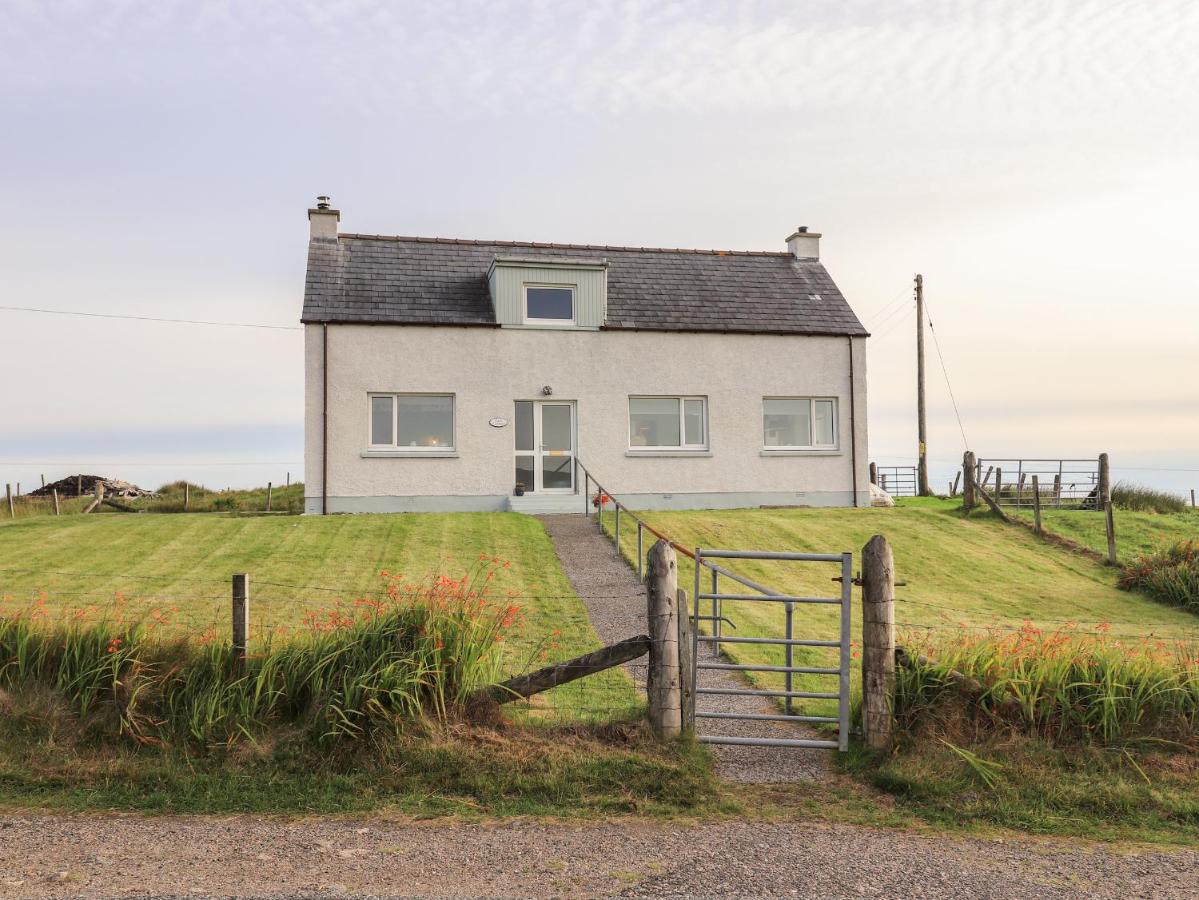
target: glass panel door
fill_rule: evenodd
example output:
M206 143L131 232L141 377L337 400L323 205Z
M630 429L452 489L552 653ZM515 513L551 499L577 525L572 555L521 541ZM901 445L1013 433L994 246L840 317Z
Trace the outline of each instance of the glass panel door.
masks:
M541 482L540 489L546 491L571 492L574 487L573 444L573 405L566 403L540 403L540 430Z
M534 492L536 488L536 474L534 408L534 401L515 401L515 482L527 492Z

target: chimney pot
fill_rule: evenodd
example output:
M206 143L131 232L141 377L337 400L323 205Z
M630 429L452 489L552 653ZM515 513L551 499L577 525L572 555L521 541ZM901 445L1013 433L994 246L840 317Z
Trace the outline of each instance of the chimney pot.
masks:
M329 240L336 241L338 237L338 224L340 220L340 214L339 210L331 208L330 199L327 195L319 195L317 199L316 206L308 210L308 216L310 223L310 239Z

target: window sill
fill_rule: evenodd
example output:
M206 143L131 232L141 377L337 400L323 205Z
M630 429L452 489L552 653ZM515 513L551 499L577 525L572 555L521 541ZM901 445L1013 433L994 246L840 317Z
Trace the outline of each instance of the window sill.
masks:
M839 449L818 449L804 450L782 449L762 449L759 454L762 457L834 457L843 455L843 451Z
M432 450L402 449L387 450L379 449L365 450L360 453L361 458L457 458L459 454L456 450Z
M713 457L711 450L628 450L625 454L626 457L672 457L676 458L683 457Z

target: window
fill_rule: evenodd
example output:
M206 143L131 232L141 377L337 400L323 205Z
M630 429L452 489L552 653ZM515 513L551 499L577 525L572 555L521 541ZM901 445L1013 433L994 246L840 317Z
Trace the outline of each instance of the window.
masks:
M560 324L574 323L574 286L539 286L525 285L525 323Z
M813 449L835 449L837 445L836 400L829 398L763 398L764 445L766 449L798 450Z
M418 451L441 451L454 449L454 396L449 394L423 394L402 393L398 394L370 394L370 447Z
M706 399L701 397L630 397L629 438L629 448L635 450L674 449L703 450L707 448L706 426Z

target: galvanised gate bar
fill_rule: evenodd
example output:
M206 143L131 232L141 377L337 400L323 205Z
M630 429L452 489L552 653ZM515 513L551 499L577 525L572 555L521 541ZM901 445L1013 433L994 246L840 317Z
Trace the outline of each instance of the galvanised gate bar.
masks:
M739 737L704 734L697 738L703 743L848 750L849 712L850 611L852 586L852 553L822 554L702 549L695 549L695 581L693 594L692 663L691 678L695 695L712 694L784 698L786 713L695 712L696 718L818 723L838 723L838 740ZM715 562L732 559L840 563L840 597L809 597L789 595L770 589ZM782 638L724 636L719 626L728 620L723 616L722 601L746 601L784 604L785 634ZM782 666L699 661L699 643L713 644L718 661L720 644L751 644L783 646L785 662ZM797 604L833 604L840 606L839 639L794 638L794 612ZM745 688L705 688L698 685L698 671L702 669L744 672L783 672L785 686L783 691ZM840 664L836 667L794 666L793 652L796 646L838 648ZM830 699L838 701L838 716L797 715L791 712L794 699ZM837 691L794 691L794 674L837 677ZM754 593L720 593L718 580L723 577ZM700 621L712 622L711 635L699 634ZM711 589L705 592L702 585L704 569L711 574ZM711 601L711 616L700 615L702 600Z

